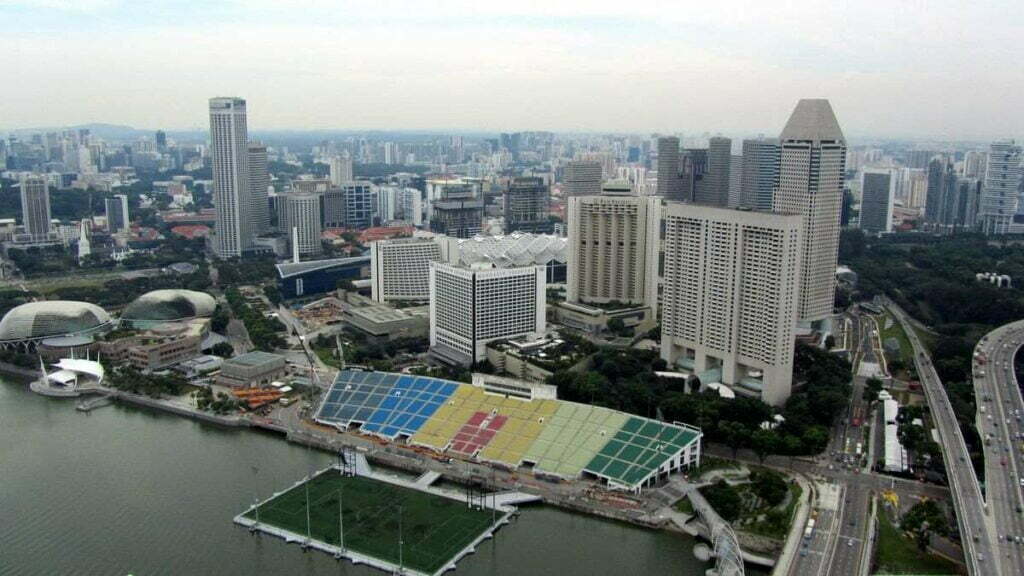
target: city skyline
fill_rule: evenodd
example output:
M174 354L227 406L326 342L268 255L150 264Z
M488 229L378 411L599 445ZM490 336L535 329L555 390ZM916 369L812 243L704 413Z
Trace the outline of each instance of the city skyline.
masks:
M851 135L972 139L1008 138L1024 131L1012 104L1024 81L1019 71L977 64L1006 57L1017 23L1005 4L979 6L965 13L950 3L930 4L927 10L883 5L818 8L716 5L698 14L656 4L493 7L446 1L428 11L403 9L400 3L344 9L319 1L303 9L275 7L272 3L219 3L198 9L182 4L94 2L10 1L0 3L0 14L10 25L12 50L0 56L0 62L18 78L20 87L0 109L0 128L15 129L105 121L149 128L187 129L204 125L202 101L216 95L237 96L251 101L250 124L266 129L544 130L575 132L774 134L785 120L787 104L801 97L829 97Z

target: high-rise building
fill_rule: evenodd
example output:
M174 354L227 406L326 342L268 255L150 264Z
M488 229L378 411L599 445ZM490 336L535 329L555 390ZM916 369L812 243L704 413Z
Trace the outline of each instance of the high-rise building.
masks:
M1021 147L1011 140L991 143L988 153L981 199L979 216L982 230L985 234L996 235L1009 233L1015 215L1021 207L1019 200L1022 173L1021 160Z
M50 238L52 220L48 184L45 177L37 175L23 175L20 179L22 222L25 233L30 236L33 242L46 241Z
M323 224L325 228L340 228L345 227L346 223L345 218L345 196L342 187L333 184L323 193Z
M733 208L740 207L742 203L743 162L743 155L732 155L730 163L730 171L728 201L728 206Z
M801 99L780 134L780 168L779 185L773 201L773 211L781 213L803 215L803 228L798 315L800 322L812 322L822 320L830 316L833 310L842 198L845 172L846 146L844 136L828 101L824 99Z
M246 102L242 98L218 97L209 101L214 206L216 210L216 225L213 246L214 253L220 258L240 257L253 246L253 239L249 199L250 189L249 177Z
M351 157L348 151L343 151L340 155L332 157L329 164L330 178L331 183L335 186L340 186L354 180L353 165Z
M353 229L361 229L373 226L374 211L373 184L367 181L351 181L341 185L341 193L344 204L344 226Z
M680 195L676 200L687 201L692 201L701 194L706 184L706 179L708 168L708 149L686 149L681 152L680 168L681 172Z
M432 239L416 238L403 238L377 241L370 244L372 293L373 300L381 302L409 300L428 300L430 295L429 269L430 263L442 260L442 249L440 244Z
M925 222L938 227L951 226L956 218L957 202L957 183L958 177L953 162L941 156L936 156L928 164L926 180L926 195L924 217Z
M161 130L157 130L155 134L155 140L157 151L162 152L166 150L167 144L167 140L166 133Z
M514 268L460 267L431 261L429 275L430 297L430 350L432 355L447 362L469 366L485 358L485 345L491 341L522 336L543 334L546 327L546 284L544 267L538 266Z
M314 193L293 192L278 197L278 205L279 209L278 220L281 228L287 234L289 245L293 253L296 251L296 240L299 254L303 256L316 256L322 254L321 195Z
M657 179L656 194L666 199L673 200L682 200L682 182L680 178L680 143L678 137L658 137L657 142Z
M660 213L661 199L657 197L619 196L570 197L567 209L569 236L567 260L567 301L597 304L615 302L651 306L652 315L656 315Z
M110 234L127 233L130 231L130 222L128 200L127 195L116 195L105 200L106 229Z
M758 397L767 403L780 407L790 395L802 249L802 216L798 214L776 214L670 202L663 209L665 252L661 355L669 364L697 374L703 384L718 382L732 387L737 393Z
M869 233L888 233L892 231L892 223L894 204L894 184L891 171L882 169L866 169L862 173L861 190L860 228Z
M249 167L249 181L250 191L249 196L252 233L257 236L266 233L270 227L269 202L268 198L269 194L270 180L268 168L268 158L266 146L259 142L250 142L247 148Z
M774 192L778 184L780 148L778 139L761 137L757 139L748 139L743 141L742 188L740 205L761 211L772 211Z
M600 162L591 160L573 160L566 164L563 177L564 191L564 197L577 196L597 195L601 193L602 173L602 166Z
M974 228L977 222L977 217L982 187L982 181L977 178L958 178L956 183L957 197L956 213L952 223L957 228L965 230L970 230Z
M517 231L536 233L545 233L550 232L549 209L550 195L547 186L542 178L536 177L517 177L510 181L504 197L505 234Z
M714 206L727 206L729 198L729 188L731 161L731 139L722 137L713 137L709 139L707 172L704 178L704 185L697 188L694 195L694 202Z

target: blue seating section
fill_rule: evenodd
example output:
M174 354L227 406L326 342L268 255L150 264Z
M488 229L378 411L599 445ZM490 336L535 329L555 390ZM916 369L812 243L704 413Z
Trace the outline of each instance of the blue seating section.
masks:
M361 424L361 431L392 439L400 435L412 436L458 388L457 383L419 376L357 371L341 371L319 409L315 420L323 423L347 427L353 424Z

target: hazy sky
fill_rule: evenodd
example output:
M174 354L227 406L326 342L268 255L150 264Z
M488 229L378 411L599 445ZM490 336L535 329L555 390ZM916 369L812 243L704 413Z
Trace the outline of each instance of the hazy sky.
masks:
M799 97L829 97L847 134L949 138L1024 137L1024 8L1019 0L1003 2L926 1L791 2L677 2L544 0L538 2L330 0L302 3L279 0L180 1L58 0L0 0L1 66L4 88L0 103L0 128L17 128L103 122L166 129L204 127L208 123L206 99L222 94L247 98L250 130L288 128L517 130L667 132L777 133Z

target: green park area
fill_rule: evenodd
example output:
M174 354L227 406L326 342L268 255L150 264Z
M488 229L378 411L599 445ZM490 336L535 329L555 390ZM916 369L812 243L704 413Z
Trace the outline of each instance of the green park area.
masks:
M345 549L427 574L433 574L450 562L456 554L470 544L492 525L492 511L469 508L464 502L363 477L344 476L332 468L260 505L258 509L258 519L261 524L267 524L335 546L339 544L339 535L343 534ZM245 517L256 519L256 511L249 511ZM343 522L339 522L339 498L341 503ZM309 513L307 526L307 483Z
M890 372L896 376L909 377L913 371L914 361L914 351L907 335L894 316L887 312L876 318L878 323L881 342L885 353ZM897 342L899 349L898 354L890 351L891 342Z
M876 550L875 574L955 574L959 572L951 561L933 554L923 551L913 539L906 536L894 525L885 512L880 511L878 518L878 528Z

